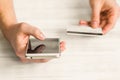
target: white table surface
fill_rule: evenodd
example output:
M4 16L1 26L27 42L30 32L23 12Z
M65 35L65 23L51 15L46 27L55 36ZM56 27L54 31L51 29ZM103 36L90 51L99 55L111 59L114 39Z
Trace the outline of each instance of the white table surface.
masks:
M11 47L5 39L2 34L1 32L0 35L0 80L120 80L120 25L119 20L116 25L114 29L108 33L108 34L101 37L92 37L72 36L67 36L65 30L67 25L73 24L77 24L81 18L82 19L89 20L90 18L90 11L89 4L88 0L83 0L85 1L79 0L14 0L15 5L15 9L18 20L19 22L24 21L29 23L38 27L44 32L46 36L52 35L56 35L61 37L61 41L62 40L66 41L66 45L67 49L65 50L60 58L52 60L46 63L30 63L24 64L26 63L21 63L17 57L15 55Z

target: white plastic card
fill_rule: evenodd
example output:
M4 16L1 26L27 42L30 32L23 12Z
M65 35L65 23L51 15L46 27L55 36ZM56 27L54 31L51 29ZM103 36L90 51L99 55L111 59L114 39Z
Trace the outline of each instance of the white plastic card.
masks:
M71 25L67 27L67 34L70 35L83 35L92 36L99 35L103 35L102 30L103 29L99 28L94 29L88 26L82 25L77 26L75 25Z

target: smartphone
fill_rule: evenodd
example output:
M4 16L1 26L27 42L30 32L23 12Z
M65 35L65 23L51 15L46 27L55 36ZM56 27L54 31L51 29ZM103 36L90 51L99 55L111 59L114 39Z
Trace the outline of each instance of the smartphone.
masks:
M34 38L30 38L32 39L29 39L28 48L27 46L26 54L26 58L29 59L46 59L57 58L61 56L60 49L60 39L58 38L46 38L46 39L42 41Z

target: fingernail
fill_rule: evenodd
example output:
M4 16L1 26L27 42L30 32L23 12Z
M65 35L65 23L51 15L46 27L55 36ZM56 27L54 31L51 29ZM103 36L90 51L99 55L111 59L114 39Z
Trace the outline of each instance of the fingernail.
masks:
M105 30L102 31L103 33L104 36L106 33L106 31Z
M40 36L41 37L44 39L45 39L45 37L42 33Z
M37 37L41 40L44 40L45 38L46 37L42 34L41 34Z
M92 24L93 28L97 28L98 27L98 23L96 21L92 22Z

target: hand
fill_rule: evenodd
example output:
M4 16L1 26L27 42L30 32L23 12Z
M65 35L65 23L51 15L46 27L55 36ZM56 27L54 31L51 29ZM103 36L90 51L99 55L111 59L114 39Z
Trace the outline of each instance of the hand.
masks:
M91 21L80 21L80 24L83 25L88 25L92 27L92 28L96 28L101 27L103 31L103 34L105 34L113 28L119 16L119 13L120 9L117 3L116 4L116 0L90 0L90 4L92 9L92 14Z
M45 38L45 37L41 31L37 28L33 26L26 23L20 23L13 25L8 28L10 29L3 29L2 31L7 40L9 41L13 48L16 54L21 60L23 62L45 62L50 61L48 59L44 59L30 60L25 58L25 52L27 47L27 43L28 45L30 35L31 35L40 40L44 40ZM63 51L65 48L65 44L66 43L62 42L60 44L61 51Z

